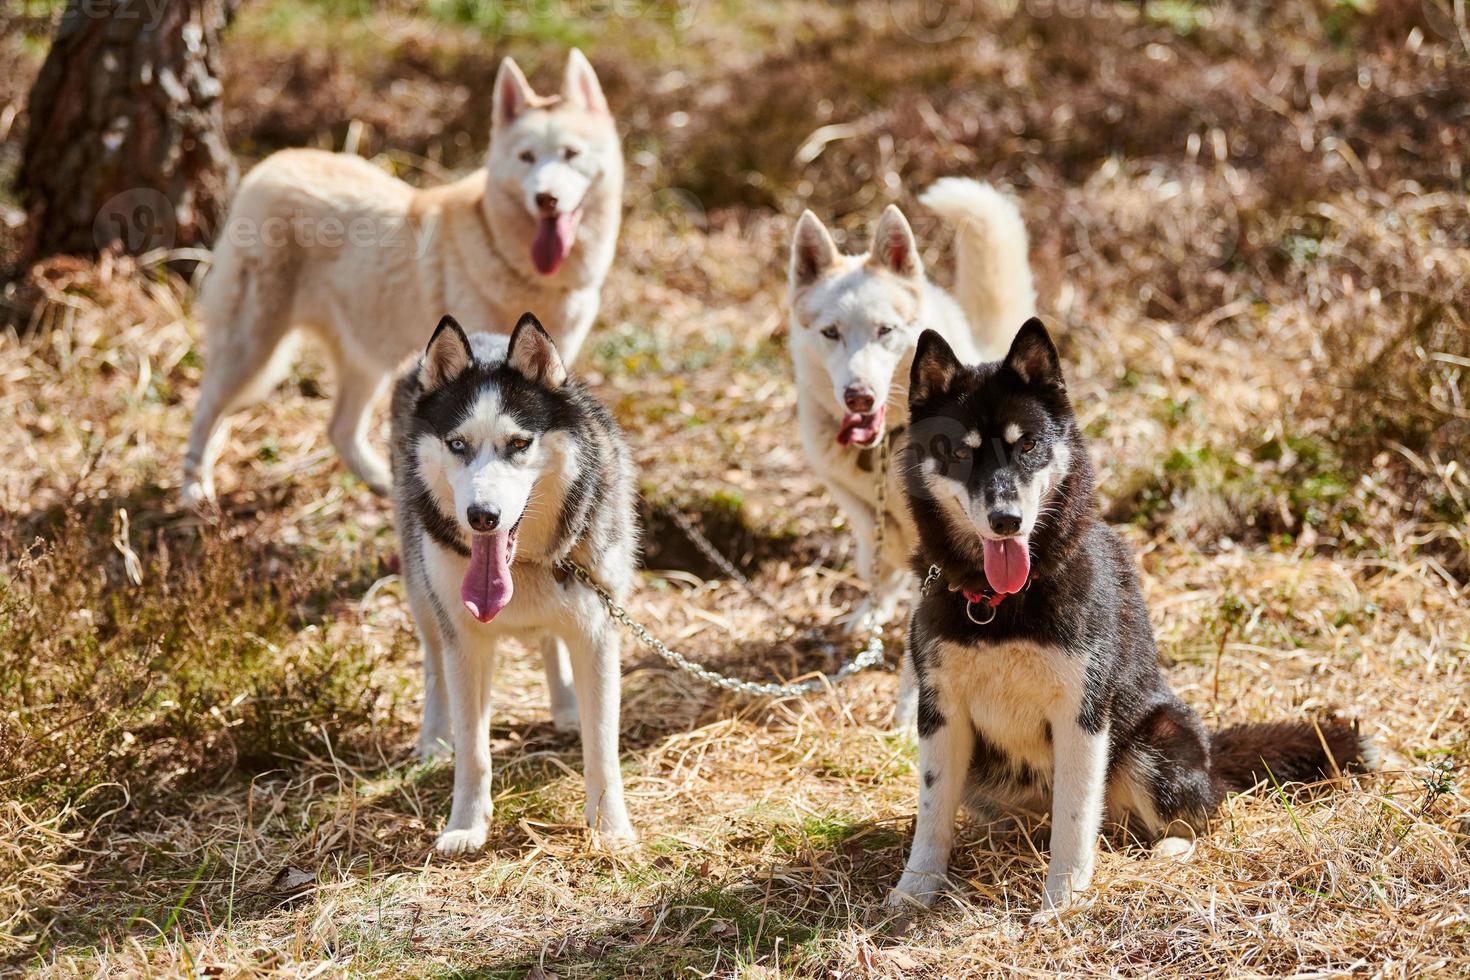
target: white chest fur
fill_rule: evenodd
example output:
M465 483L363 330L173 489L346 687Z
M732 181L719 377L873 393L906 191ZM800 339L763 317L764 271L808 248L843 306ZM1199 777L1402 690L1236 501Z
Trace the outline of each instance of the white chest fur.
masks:
M592 592L569 578L559 582L549 565L519 561L512 566L513 598L491 623L479 623L460 602L460 587L468 566L468 558L456 554L427 538L423 545L430 584L457 630L466 641L521 635L547 630L560 636L578 623L589 621L597 610L597 599Z
M1053 766L1053 744L1048 734L1056 728L1075 725L1081 707L1085 681L1085 665L1080 657L1068 657L1060 649L1023 642L969 646L943 642L939 647L938 663L930 667L934 675L930 682L939 692L942 713L969 720L975 731L1015 764L1028 766L1039 777L1049 783Z

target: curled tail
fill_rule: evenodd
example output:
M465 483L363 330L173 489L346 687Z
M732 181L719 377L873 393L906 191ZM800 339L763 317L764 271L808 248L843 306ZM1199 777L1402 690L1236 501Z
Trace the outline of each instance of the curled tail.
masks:
M1288 782L1310 783L1344 774L1365 772L1377 768L1379 754L1370 739L1347 721L1334 720L1319 722L1276 722L1239 725L1219 731L1212 737L1211 776L1226 791L1243 791L1263 781L1284 784Z
M1002 357L1017 329L1035 313L1036 296L1030 263L1027 231L1016 203L993 187L973 179L952 177L938 180L921 195L920 202L951 223L957 232L955 294L986 357Z

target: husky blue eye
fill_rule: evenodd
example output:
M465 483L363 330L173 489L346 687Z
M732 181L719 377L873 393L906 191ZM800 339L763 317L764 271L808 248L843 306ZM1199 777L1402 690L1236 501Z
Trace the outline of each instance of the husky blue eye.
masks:
M839 332L835 326L828 326L820 331L822 336L830 340L837 340L839 336Z
M468 444L464 439L456 437L448 440L446 444L450 451L456 454L464 454L468 449Z

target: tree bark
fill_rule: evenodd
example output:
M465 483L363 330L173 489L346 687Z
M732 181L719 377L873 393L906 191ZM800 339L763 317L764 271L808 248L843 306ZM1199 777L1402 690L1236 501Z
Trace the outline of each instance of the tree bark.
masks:
M57 254L94 255L105 249L136 255L161 248L207 245L222 221L237 172L223 134L217 44L234 0L69 0L52 46L32 88L28 106L28 131L17 185L29 219L20 252L23 264Z

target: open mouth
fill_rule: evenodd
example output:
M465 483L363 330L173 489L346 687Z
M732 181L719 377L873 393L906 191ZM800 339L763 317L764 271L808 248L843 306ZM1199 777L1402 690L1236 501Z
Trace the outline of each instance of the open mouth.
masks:
M865 413L848 412L844 415L836 441L843 446L871 447L880 439L883 433L886 404L877 408L875 412Z
M531 255L533 263L538 272L544 275L552 275L558 270L572 249L582 212L580 207L575 209L539 218L536 233L531 246Z
M1009 594L1019 592L1025 587L1030 572L1029 540L1025 534L996 540L986 538L983 542L983 565L986 578L992 590L998 594Z
M513 595L512 565L515 558L518 523L508 530L471 535L471 558L461 588L461 599L467 610L480 622L489 623L508 605Z

